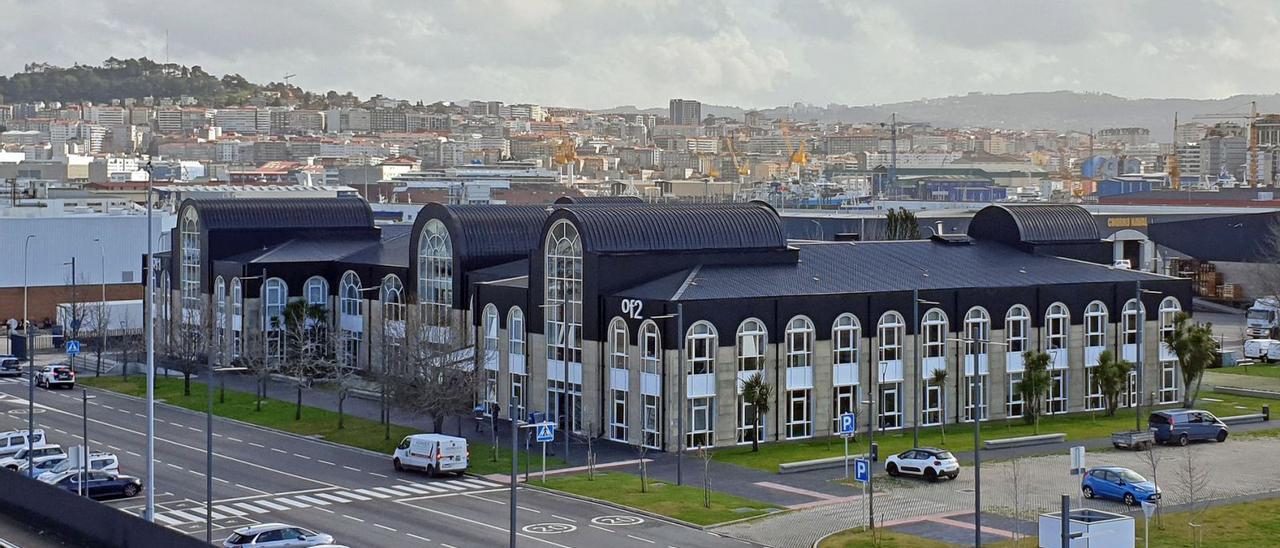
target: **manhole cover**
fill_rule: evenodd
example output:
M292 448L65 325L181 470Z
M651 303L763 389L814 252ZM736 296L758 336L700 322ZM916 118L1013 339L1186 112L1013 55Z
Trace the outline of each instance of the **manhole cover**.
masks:
M577 529L574 525L562 523L538 523L525 526L521 529L527 533L542 534L557 534L571 532Z
M591 522L598 525L626 526L635 525L639 525L645 521L641 518L633 516L614 515L594 517Z
M955 491L962 493L974 493L976 489L969 488L965 488L963 489L958 489Z

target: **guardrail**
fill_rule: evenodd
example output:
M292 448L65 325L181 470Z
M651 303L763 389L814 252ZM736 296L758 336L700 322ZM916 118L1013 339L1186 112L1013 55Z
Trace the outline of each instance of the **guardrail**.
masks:
M826 458L783 463L778 464L778 474L785 474L803 472L826 469L839 468L845 466L845 457L841 456ZM848 459L851 464L855 458L862 458L866 455L860 454L850 454Z
M1032 446L1063 442L1066 441L1066 433L1051 433L1046 434L986 440L983 443L985 449L999 449Z

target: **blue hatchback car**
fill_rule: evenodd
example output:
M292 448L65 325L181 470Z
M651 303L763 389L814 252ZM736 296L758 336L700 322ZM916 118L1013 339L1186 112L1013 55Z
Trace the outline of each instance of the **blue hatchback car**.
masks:
M1130 506L1134 506L1143 501L1150 502L1157 502L1161 497L1160 491L1154 484L1130 469L1117 467L1100 467L1088 470L1082 482L1081 488L1084 498L1093 498L1098 497L1121 501Z

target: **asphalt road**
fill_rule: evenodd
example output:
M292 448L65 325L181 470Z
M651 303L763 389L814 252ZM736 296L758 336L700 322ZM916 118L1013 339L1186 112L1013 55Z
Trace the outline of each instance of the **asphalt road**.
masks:
M481 477L429 478L422 474L394 472L385 456L227 421L215 420L214 540L219 542L235 528L255 523L284 522L333 534L338 542L355 546L434 546L460 548L508 544L509 488ZM555 494L520 488L517 515L521 545L563 547L635 547L742 546L746 542ZM160 404L156 405L156 522L199 538L204 536L205 462L205 415ZM89 435L92 449L116 452L121 461L121 473L142 477L145 473L145 402L101 390L89 389ZM50 442L69 447L81 444L81 391L36 389L36 427L45 429ZM0 379L0 431L27 427L27 390L26 379ZM124 511L141 513L144 500L142 496L107 503Z

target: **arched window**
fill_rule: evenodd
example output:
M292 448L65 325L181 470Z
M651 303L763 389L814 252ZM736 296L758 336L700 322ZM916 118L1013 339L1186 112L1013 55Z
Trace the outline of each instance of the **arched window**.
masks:
M449 312L452 307L453 293L453 255L450 235L442 222L437 219L431 219L425 225L419 240L418 259L418 294L424 325L442 328L449 325Z
M328 283L323 277L317 276L313 276L307 280L305 287L305 295L307 304L313 306L320 306L329 309L329 303L328 303L329 289Z
M1101 347L1105 346L1105 342L1107 318L1107 310L1105 304L1099 301L1093 301L1087 307L1085 313L1085 347Z
M344 367L357 367L361 341L363 334L363 302L361 292L361 280L354 272L348 271L341 277L339 293L339 308L340 312L339 323L339 339L341 344L340 361Z
M737 331L737 342L736 347L738 371L743 372L755 371L764 369L764 364L767 346L766 341L766 331L763 323L756 319L752 318L741 323Z
M642 369L642 373L656 375L660 374L661 349L660 344L660 334L657 325L651 320L645 322L641 327L639 336L640 338L640 353Z
M839 316L834 323L832 328L833 364L837 366L857 364L859 358L860 326L858 320L854 315L846 313ZM852 382L857 384L856 375Z
M238 278L232 278L230 286L230 303L232 322L231 355L232 359L240 357L243 348L243 339L242 335L243 317L243 288L242 281Z
M287 298L287 285L281 278L270 278L263 286L264 324L264 334L267 345L267 354L269 358L278 361L283 360L285 353L286 328L284 314Z
M509 310L507 320L508 330L508 361L511 378L511 395L509 405L516 417L525 417L525 409L526 403L525 386L527 382L527 373L525 361L526 339L525 322L522 310L518 306L514 306Z
M877 327L879 343L878 352L878 362L898 361L902 359L902 343L904 328L904 322L901 315L896 312L887 312L881 317Z
M225 346L227 306L226 284L222 276L218 276L215 280L213 297L214 305L213 348L213 352L217 365L226 365L227 356L224 355L227 350Z
M940 310L935 308L928 311L924 316L921 327L924 336L923 341L923 358L945 358L947 322L946 314Z
M628 331L625 321L621 318L614 318L609 326L607 341L610 385L609 436L612 440L626 442L628 438L627 408L629 388L628 369Z
M610 325L608 335L608 359L609 367L620 370L624 370L628 369L628 352L629 340L628 333L625 321L621 318L614 318Z
M1161 301L1159 311L1159 325L1160 341L1166 340L1173 335L1177 316L1181 311L1180 303L1174 297L1167 297Z
M1028 336L1030 329L1030 315L1027 307L1020 305L1015 305L1007 311L1005 324L1007 351L1011 353L1021 353L1028 350Z
M812 370L806 375L803 370L793 380L788 373L787 388L787 397L786 434L789 439L802 438L812 435ZM787 365L788 369L812 367L813 359L813 351L815 332L812 322L804 317L795 317L788 322L785 334L787 349Z
M1122 344L1127 345L1136 345L1138 341L1138 337L1140 318L1145 316L1145 307L1135 299L1131 299L1125 303L1122 312L1121 330L1122 338ZM1136 349L1133 355L1125 356L1125 359L1136 360ZM1131 351L1126 351L1127 355Z
M1045 351L1062 350L1067 348L1069 323L1070 317L1067 307L1061 303L1054 303L1047 309L1045 325Z
M661 428L662 404L659 384L661 359L661 346L658 326L651 320L647 320L641 326L639 332L639 340L642 376L641 388L643 405L642 414L643 445L652 448L660 448L662 443ZM646 382L645 376L649 376L650 382Z
M1005 334L1007 347L1006 361L1007 375L1006 398L1006 415L1011 418L1022 417L1025 402L1020 390L1024 368L1022 358L1023 352L1029 350L1028 339L1030 331L1030 312L1024 305L1014 305L1006 312L1005 327Z
M693 324L689 329L686 341L686 358L689 375L714 374L714 364L717 334L714 328L710 323L704 321Z
M990 339L990 318L986 310L980 307L974 307L967 311L964 322L964 329L965 349L967 355L979 355L987 353L987 343Z
M481 348L483 353L480 360L483 365L484 381L484 400L486 404L486 414L491 414L498 402L499 345L500 319L496 306L492 304L487 304L484 309L482 319L483 344Z
M986 310L980 307L973 307L966 314L964 319L965 377L965 386L963 395L964 411L963 421L973 421L975 407L977 407L979 420L987 420L989 403L987 397L989 393L987 376L989 372L987 351L990 334L990 318Z
M508 319L508 329L509 347L508 351L510 355L523 357L525 350L525 333L523 311L518 307L512 307L509 312Z
M1159 332L1160 338L1159 349L1160 377L1159 398L1161 403L1171 403L1179 400L1179 376L1177 372L1177 357L1163 341L1167 340L1175 333L1177 317L1181 312L1180 302L1172 297L1167 297L1161 301L1159 309Z
M398 276L391 274L384 277L379 289L379 299L382 305L383 327L388 344L393 350L402 345L405 337L405 305L403 284Z
M923 392L921 404L922 425L939 425L944 419L944 392L942 384L934 381L934 371L945 370L947 319L946 314L939 309L935 308L926 312L920 327L923 334L922 350L923 354Z
M858 368L860 336L860 323L854 314L844 313L837 317L833 324L831 334L833 373L833 403L832 410L833 432L838 432L840 416L846 413L856 413L859 401L859 372Z
M201 311L201 260L202 256L198 215L194 207L188 207L185 211L181 222L180 243L180 287L183 325L194 326L199 326L202 321L200 317Z
M580 238L576 227L568 221L562 220L554 224L548 232L545 247L545 308L548 358L557 361L566 360L565 347L567 342L569 362L580 363L581 357L582 288L582 250Z
M796 317L789 322L786 331L787 353L787 367L807 367L812 366L814 330L813 324L805 317Z

